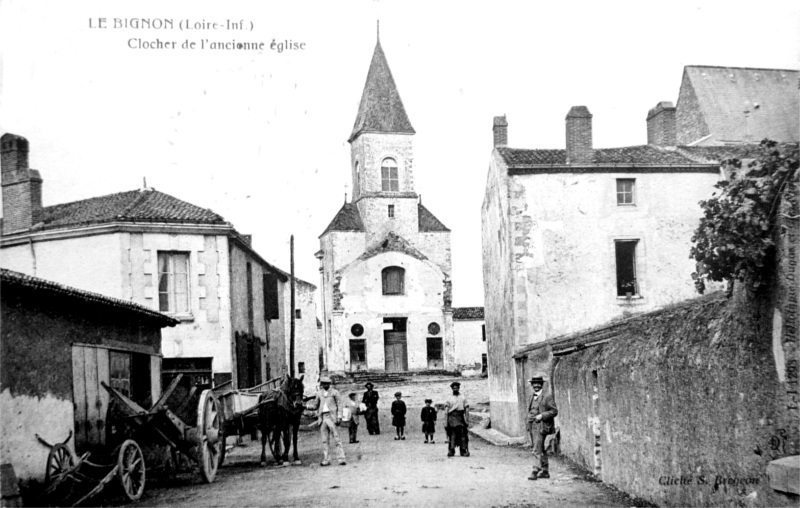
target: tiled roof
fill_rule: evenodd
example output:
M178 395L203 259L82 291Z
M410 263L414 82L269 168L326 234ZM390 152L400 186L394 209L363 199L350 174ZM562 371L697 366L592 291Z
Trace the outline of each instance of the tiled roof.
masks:
M453 309L453 320L484 320L484 307L460 307Z
M9 270L0 268L0 279L4 292L11 287L24 287L44 292L54 293L108 307L126 310L158 321L161 326L175 326L180 322L171 317L139 304L75 288L51 281Z
M449 232L450 230L445 226L426 208L419 202L418 209L418 226L420 232Z
M592 164L621 164L676 165L674 166L697 164L696 161L679 152L652 145L642 145L629 147L596 149L593 152L594 158ZM566 150L560 149L521 149L505 147L497 147L498 153L509 166L558 165L566 165Z
M360 133L365 132L415 133L407 115L398 92L379 40L375 48L354 126L349 141L354 140Z
M748 141L757 142L765 138L783 142L799 141L800 133L800 102L797 91L799 72L794 70L701 66L685 66L681 93L691 93L683 87L689 82L697 100L697 105L715 142L736 141ZM679 96L678 109L689 107L692 101L682 101ZM745 120L745 110L750 111Z
M700 163L720 163L725 160L733 158L741 159L750 158L758 154L758 144L745 144L741 145L715 146L679 146L677 150Z
M348 231L363 232L364 230L363 222L360 215L357 205L353 203L345 203L328 226L320 236L323 236L329 232L334 231Z
M43 220L45 229L97 223L126 221L131 222L157 222L207 224L228 224L221 216L211 211L180 200L167 194L151 189L142 189L107 195L43 208Z

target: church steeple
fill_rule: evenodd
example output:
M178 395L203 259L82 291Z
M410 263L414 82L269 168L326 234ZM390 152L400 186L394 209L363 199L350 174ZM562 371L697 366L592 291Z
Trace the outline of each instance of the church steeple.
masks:
M366 132L401 133L412 134L416 133L411 125L398 92L382 47L378 38L368 73L358 112L353 129L348 141L352 143L361 133Z

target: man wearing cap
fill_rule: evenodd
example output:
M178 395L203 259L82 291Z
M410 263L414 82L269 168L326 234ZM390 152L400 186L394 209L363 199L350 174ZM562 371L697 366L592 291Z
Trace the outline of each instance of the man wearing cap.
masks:
M542 478L549 478L549 462L544 444L546 436L555 433L554 419L558 412L553 396L549 393L544 393L543 389L544 381L543 377L532 377L530 381L533 391L528 401L527 429L530 435L534 459L533 470L528 480L536 480Z
M370 435L375 435L380 434L380 429L378 415L378 404L379 396L377 391L373 390L373 383L367 382L364 386L368 389L363 395L362 402L367 408L364 414L367 426L367 430Z
M327 376L321 376L320 381L321 388L318 390L310 409L316 409L320 431L323 453L322 467L330 465L329 454L329 446L331 435L335 443L338 461L340 465L346 465L344 450L339 435L337 427L341 424L342 418L343 407L340 395L336 389L331 387L331 379Z
M469 406L468 402L464 396L460 394L460 383L456 381L450 384L453 394L446 401L445 405L446 423L448 434L448 457L453 457L455 453L455 447L458 445L460 449L460 455L466 457L470 456L468 445L468 432Z

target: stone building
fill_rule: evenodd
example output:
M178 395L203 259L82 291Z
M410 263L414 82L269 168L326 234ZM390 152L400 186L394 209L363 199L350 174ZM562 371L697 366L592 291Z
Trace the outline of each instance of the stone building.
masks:
M710 196L720 176L720 165L675 146L675 108L669 103L660 103L648 114L648 145L596 150L592 144L592 116L585 106L572 107L566 118L566 149L521 149L508 147L508 123L504 117L494 118L494 142L482 211L484 283L492 427L510 435L522 435L525 379L534 374L547 374L552 356L545 355L514 361L512 356L527 345L604 323L616 317L648 311L694 296L692 274L696 266L688 256L692 234L702 213L697 202Z
M750 143L757 143L766 138L781 142L797 142L800 135L800 109L797 88L800 75L797 70L745 68L704 66L685 66L677 104L677 144L682 145L716 145Z
M379 40L375 48L352 133L348 139L351 149L352 200L344 204L320 237L321 248L317 255L321 265L325 343L325 358L328 370L334 372L366 370L398 371L453 368L455 364L451 299L451 269L450 232L421 202L414 185L414 132L404 107Z
M455 342L455 359L458 369L465 375L474 375L486 373L488 366L486 335L483 307L459 307L453 309L454 338Z
M110 395L99 386L100 381L107 383L147 407L161 395L161 384L159 379L162 328L177 326L176 319L133 302L116 299L5 269L0 269L2 328L0 364L0 454L3 464L11 464L24 487L29 481L44 482L49 449L37 441L37 434L50 443L62 442L69 436L68 448L81 453L104 441L106 434L105 424Z
M231 380L239 387L251 386L286 373L286 335L288 275L264 260L251 246L250 236L241 234L218 214L150 188L129 191L51 206L42 207L42 178L38 171L28 168L28 140L8 133L0 139L2 150L3 225L0 240L1 266L157 309L179 320L180 324L163 332L164 375L170 376L180 372L191 375L195 383L208 385Z

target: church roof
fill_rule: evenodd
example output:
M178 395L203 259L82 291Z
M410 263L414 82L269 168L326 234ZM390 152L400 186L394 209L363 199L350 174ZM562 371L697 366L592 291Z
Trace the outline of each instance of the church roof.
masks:
M442 223L426 208L419 202L418 209L418 223L420 232L449 232L450 230Z
M698 108L715 142L740 141L758 142L765 138L786 142L798 141L800 130L800 109L797 91L799 72L794 70L703 66L686 66L677 107L681 115L681 108ZM688 98L692 90L697 102ZM746 121L744 110L749 111ZM684 143L695 140L684 139ZM687 85L691 86L691 91L687 89Z
M453 308L453 320L484 320L484 307L459 307L457 308Z
M417 259L424 260L428 259L424 254L417 249L409 242L394 232L390 231L384 239L378 241L368 248L358 259L363 260L370 258L382 253L391 251L404 253Z
M329 232L334 231L350 231L361 232L365 231L363 224L357 205L353 203L345 203L328 226L320 236L323 236Z
M361 132L415 133L403 105L379 40L373 54L354 127L348 141L352 142Z
M72 226L112 222L155 222L229 225L224 218L212 211L178 199L170 195L151 189L141 189L106 195L73 202L44 207L42 211L43 229L53 229Z

